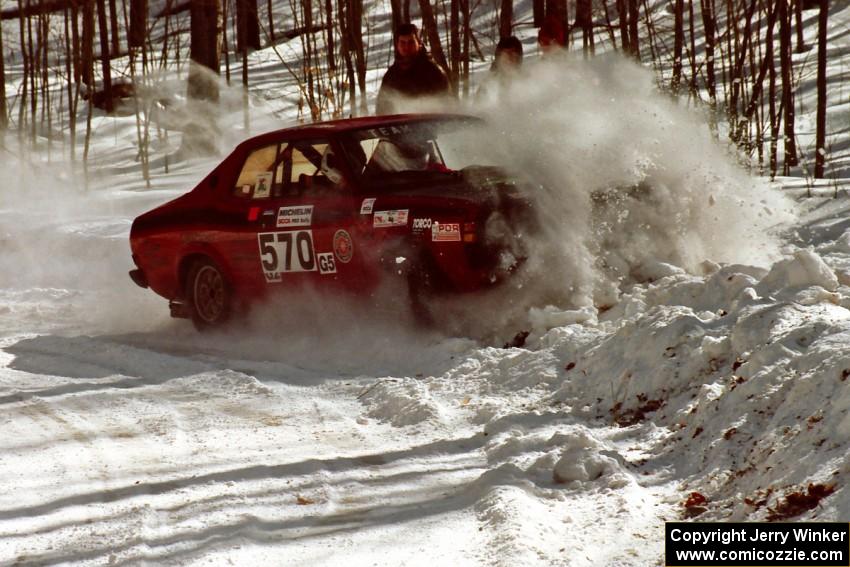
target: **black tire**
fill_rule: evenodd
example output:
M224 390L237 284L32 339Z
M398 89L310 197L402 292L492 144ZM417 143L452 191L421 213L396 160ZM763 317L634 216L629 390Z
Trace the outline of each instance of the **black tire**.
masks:
M233 307L233 296L231 288L219 266L209 259L205 258L197 260L193 263L188 273L185 285L185 294L192 321L196 328L200 331L223 327L230 319Z

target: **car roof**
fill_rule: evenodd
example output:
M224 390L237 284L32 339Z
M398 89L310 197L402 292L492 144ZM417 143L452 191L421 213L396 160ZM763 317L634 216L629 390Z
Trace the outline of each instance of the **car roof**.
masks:
M307 124L272 131L257 135L244 141L241 145L245 144L253 146L271 142L278 139L282 136L296 134L303 137L320 136L326 136L343 132L365 128L372 128L385 127L408 123L439 120L481 120L471 115L443 113L420 114L404 114L377 116L372 116L334 120Z

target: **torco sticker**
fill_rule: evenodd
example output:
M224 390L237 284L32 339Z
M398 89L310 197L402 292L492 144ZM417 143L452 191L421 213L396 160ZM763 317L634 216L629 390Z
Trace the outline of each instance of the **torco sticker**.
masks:
M407 224L409 210L403 210L375 211L373 218L373 227L378 228L397 226L406 226Z
M320 274L336 274L336 269L335 262L333 253L319 253L317 257L319 269Z
M425 230L431 229L432 225L432 219L414 218L412 224L412 232L415 234L419 234Z
M280 228L285 228L303 226L311 226L312 222L313 205L303 205L305 206L281 207L278 212L276 226Z
M317 265L311 230L294 231L263 233L258 234L259 253L262 267L267 283L280 282L283 273L294 272L307 272L316 271Z
M461 239L460 223L442 223L434 222L431 227L432 237L432 241L460 241Z
M363 200L361 205L360 214L367 215L372 214L374 205L376 198L367 198Z
M333 243L334 254L339 261L343 263L347 263L350 262L353 256L353 242L348 232L344 230L339 230L334 234Z

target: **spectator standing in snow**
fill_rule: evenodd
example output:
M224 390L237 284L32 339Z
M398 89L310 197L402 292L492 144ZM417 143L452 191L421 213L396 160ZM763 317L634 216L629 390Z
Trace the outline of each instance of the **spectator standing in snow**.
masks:
M480 102L497 102L505 96L511 82L517 77L521 68L523 53L522 44L518 38L514 36L501 38L496 48L495 57L488 76L475 95Z
M400 111L399 104L404 98L414 98L451 95L447 74L432 58L421 42L417 26L411 23L406 23L399 26L396 32L395 45L395 60L384 76L377 96L376 115L396 113Z

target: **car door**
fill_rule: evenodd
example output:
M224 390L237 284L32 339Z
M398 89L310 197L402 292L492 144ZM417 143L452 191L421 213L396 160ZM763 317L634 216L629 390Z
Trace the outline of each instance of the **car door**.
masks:
M257 236L257 245L264 276L268 285L279 283L298 286L309 284L319 287L356 287L361 270L352 225L355 219L355 198L338 164L334 164L336 146L327 138L305 138L291 141L284 151L279 170L283 182L279 194L273 195L270 203L274 212L273 217L266 217Z

